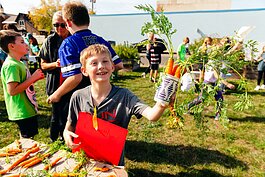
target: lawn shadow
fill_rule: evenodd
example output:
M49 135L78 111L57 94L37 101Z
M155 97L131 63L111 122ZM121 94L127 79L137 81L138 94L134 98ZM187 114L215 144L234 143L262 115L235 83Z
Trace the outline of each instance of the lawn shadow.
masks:
M126 144L125 157L133 161L144 162L148 162L158 164L167 164L178 165L187 168L189 168L197 164L210 164L212 163L219 164L227 168L236 168L240 167L242 169L246 170L248 169L247 165L243 162L235 158L222 153L216 150L209 150L204 148L198 147L179 145L178 146L166 145L155 143L149 143L141 141L127 141Z
M38 120L39 128L49 128L50 124L50 115L45 115L38 113ZM10 120L8 118L5 102L4 101L0 101L0 122L10 122ZM45 111L43 112L51 111L51 108L47 107L39 106L38 109L40 111Z
M137 78L139 78L139 76L135 75L123 75L122 73L118 73L120 74L115 78L111 80L113 80L113 82L118 83L120 83L124 81L125 80L133 80Z
M238 117L230 118L229 116L229 120L233 121L242 122L250 122L261 123L265 123L265 117L256 117L252 116L254 117L250 116L246 116L246 117L241 118L243 117Z
M225 95L229 95L242 94L246 92L243 90L234 90L226 89ZM254 96L258 95L263 96L265 96L265 92L253 91L248 91L248 94Z
M7 111L6 110L5 101L0 101L0 122L5 122L9 121L8 118Z
M38 117L38 124L39 128L43 128L48 129L50 126L50 122L51 116L50 114L46 115L48 114L42 114L39 112L43 112L45 113L50 112L51 114L51 110L52 111L50 107L43 106L39 106L38 109L39 110Z
M265 92L253 91L249 91L248 94L254 96L256 95L265 96Z
M211 170L205 169L201 170L195 169L190 169L191 172L181 172L177 174L173 175L164 173L158 173L151 171L143 169L132 169L128 171L128 173L129 177L164 177L224 177L224 176L218 173ZM227 175L226 177L228 177Z

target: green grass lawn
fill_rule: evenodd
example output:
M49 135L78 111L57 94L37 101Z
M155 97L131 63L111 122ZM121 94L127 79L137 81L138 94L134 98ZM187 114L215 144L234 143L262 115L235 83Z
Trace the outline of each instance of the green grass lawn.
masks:
M207 120L206 124L208 128L203 130L196 128L193 118L189 115L185 115L185 125L183 129L169 129L166 124L167 122L168 111L166 111L161 119L157 123L152 123L143 118L139 120L132 118L129 128L129 133L127 139L125 154L126 160L126 166L129 176L142 177L171 176L197 176L208 177L217 176L265 176L265 104L264 100L265 91L252 91L255 87L256 81L251 81L252 90L249 94L253 97L255 108L242 112L234 111L232 107L236 99L235 92L229 92L223 97L228 105L228 115L230 122L227 128L223 127L219 122L213 120L214 113L213 106L208 107L204 114ZM155 92L155 86L146 78L140 78L141 72L123 72L119 74L119 78L112 82L116 85L128 88L148 104L154 105L153 97ZM51 107L45 102L46 98L45 91L45 80L35 83L35 88L39 105L39 110L40 120L39 133L35 138L35 140L47 143L49 140L49 122L51 111ZM0 149L20 137L19 136L16 124L8 120L4 102L2 84L0 90L1 93L0 98Z

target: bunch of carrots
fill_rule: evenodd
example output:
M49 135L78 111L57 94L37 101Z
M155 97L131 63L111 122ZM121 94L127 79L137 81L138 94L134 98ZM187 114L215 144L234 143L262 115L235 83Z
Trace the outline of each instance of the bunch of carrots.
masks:
M175 64L174 66L174 60L173 58L169 58L167 62L167 65L165 69L165 73L169 75L173 76L178 79L180 79L180 78L183 74L187 72L186 68L184 68L178 64ZM171 105L170 103L169 108L171 116L172 117L174 118L174 122L178 123L179 125L181 121L177 114L177 113L174 108L174 105Z
M22 152L22 148L21 143L17 140L15 140L15 146L17 147L13 148L8 148L4 151L6 152L0 153L0 157L14 156L15 155Z
M3 175L15 168L18 167L28 168L38 164L42 162L43 160L51 155L50 153L40 154L38 154L32 157L30 157L30 154L34 153L38 153L36 152L40 151L40 148L35 142L34 145L27 149L25 153L8 167L7 169L1 170L0 171L0 175ZM8 149L6 154L5 152L4 154L6 156L11 156L15 153L17 154L22 152L22 147L20 143L16 142L17 146L17 148L13 149ZM57 158L47 165L45 166L43 170L48 170L52 167L56 165L58 161L59 161L63 158L61 157L57 157ZM15 174L17 175L12 175L9 177L22 176L27 176L23 174ZM11 155L7 155L8 152ZM1 153L0 155L1 157Z
M186 70L185 68L183 72L182 69L182 67L177 64L174 65L174 60L173 58L169 58L167 62L167 65L165 69L165 73L175 77L179 79L181 76L182 75L186 72Z

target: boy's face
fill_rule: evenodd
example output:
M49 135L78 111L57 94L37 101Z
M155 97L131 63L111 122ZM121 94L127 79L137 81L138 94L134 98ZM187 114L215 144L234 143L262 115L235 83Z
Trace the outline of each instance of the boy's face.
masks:
M85 66L81 68L82 73L86 76L89 76L91 82L102 82L107 81L109 82L111 75L114 70L114 65L113 63L107 54L97 54L88 58Z
M15 42L16 43L10 43L9 45L9 49L10 53L12 50L13 54L14 52L20 54L22 56L23 56L29 52L29 48L27 44L24 41L23 37L21 36L17 36Z

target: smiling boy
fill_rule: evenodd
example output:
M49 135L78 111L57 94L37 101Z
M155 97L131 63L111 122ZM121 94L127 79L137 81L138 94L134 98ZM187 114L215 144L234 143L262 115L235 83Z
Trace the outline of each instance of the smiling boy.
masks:
M144 103L135 95L127 89L115 86L110 83L110 79L111 75L114 70L114 65L111 59L111 55L107 47L99 44L95 44L90 46L82 51L80 60L82 64L81 70L84 75L90 78L91 86L78 90L72 95L69 108L68 120L64 132L64 138L67 145L71 148L75 148L79 146L79 144L75 144L71 138L78 138L78 135L74 133L78 118L79 112L86 112L93 115L95 108L97 113L97 118L110 122L123 128L127 129L131 118L134 114L138 119L143 116L152 121L157 121L162 115L166 107L157 102L154 107L150 107ZM118 165L124 165L124 159L123 155Z

